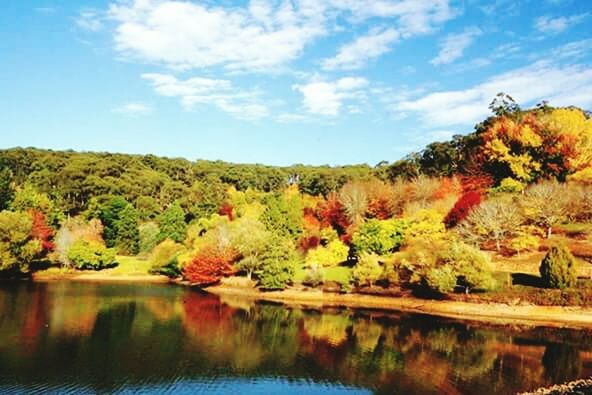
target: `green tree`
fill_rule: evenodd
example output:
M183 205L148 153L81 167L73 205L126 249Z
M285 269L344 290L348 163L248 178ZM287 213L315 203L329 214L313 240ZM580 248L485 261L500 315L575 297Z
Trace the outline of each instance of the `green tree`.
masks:
M291 240L275 236L270 241L267 248L261 257L261 264L255 273L259 280L259 286L264 289L275 290L283 289L294 280L295 269L300 263L300 258L295 250L294 244Z
M135 206L138 211L140 221L149 221L154 220L157 218L161 211L160 207L157 201L151 196L141 196L136 199Z
M540 273L544 283L547 287L551 288L566 289L575 286L577 282L577 277L576 260L566 246L560 245L562 246L553 246L548 252L542 261L540 267Z
M379 255L383 255L392 252L397 248L402 245L408 225L406 221L397 219L383 220L370 219L363 223L354 234L352 239L352 243L357 253L375 253Z
M262 263L261 258L267 249L271 238L271 234L260 221L248 218L247 216L233 222L231 226L231 246L240 254L241 258L236 265L237 270L246 271L248 279L251 279L252 273L258 270Z
M118 218L115 222L116 241L115 244L118 251L120 254L134 255L139 252L139 243L140 239L138 219L138 212L131 204L127 204L119 213Z
M42 251L42 247L40 242L32 237L32 221L29 215L20 212L2 211L0 214L0 272L27 272L30 264Z
M96 242L90 242L83 239L80 239L73 243L68 252L68 258L74 265L77 269L86 270L84 269L99 270L116 265L115 259L116 253L114 249L108 248L101 244Z
M111 198L106 202L99 206L99 218L104 226L103 235L107 247L111 248L116 246L118 242L118 227L117 225L121 218L121 212L131 205L127 200L120 196L116 196Z
M178 203L174 203L167 208L159 218L160 235L159 239L164 240L168 238L176 242L183 242L186 236L187 227L185 221L185 215L183 210Z
M156 223L152 222L147 222L139 226L139 252L144 255L150 253L158 243L159 238L160 234L160 229Z
M4 168L0 167L0 211L7 209L9 206L14 194L12 187L12 173L9 168Z
M265 198L264 203L266 207L261 217L261 220L268 230L280 236L290 238L293 240L299 239L303 231L303 205L300 196L296 194L283 193L270 195Z

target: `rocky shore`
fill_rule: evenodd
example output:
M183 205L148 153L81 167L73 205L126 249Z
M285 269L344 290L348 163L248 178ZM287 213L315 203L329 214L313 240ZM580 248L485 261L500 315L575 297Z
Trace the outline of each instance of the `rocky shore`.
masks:
M592 378L588 379L583 379L570 382L562 384L555 385L547 388L541 388L532 392L526 392L518 395L587 395L592 394Z

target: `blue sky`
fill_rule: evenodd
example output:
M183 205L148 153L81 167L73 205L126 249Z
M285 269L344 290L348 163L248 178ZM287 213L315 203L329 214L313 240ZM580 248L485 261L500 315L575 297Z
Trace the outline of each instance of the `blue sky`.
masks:
M1 147L32 146L45 148L156 154L165 156L276 164L375 164L383 160L393 161L436 140L446 140L453 134L470 132L474 124L488 115L487 105L498 91L509 93L524 107L547 99L552 105L575 105L592 110L592 0L270 0L184 0L4 0L0 20L0 85Z

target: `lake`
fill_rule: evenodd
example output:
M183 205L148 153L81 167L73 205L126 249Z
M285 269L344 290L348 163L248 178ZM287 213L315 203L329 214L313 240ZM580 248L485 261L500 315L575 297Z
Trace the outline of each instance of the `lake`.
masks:
M138 393L303 394L508 394L581 377L592 376L592 333L588 331L515 326L497 327L418 315L366 310L338 309L301 309L266 303L254 303L238 298L220 298L180 286L64 282L41 283L0 283L0 393Z

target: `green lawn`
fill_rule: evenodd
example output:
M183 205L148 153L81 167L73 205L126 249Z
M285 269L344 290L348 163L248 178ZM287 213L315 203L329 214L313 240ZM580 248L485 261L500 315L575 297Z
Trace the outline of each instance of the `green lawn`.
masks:
M116 276L119 275L145 275L149 274L150 264L148 260L132 256L117 256L116 260L119 263L117 267L110 269L103 270L103 272Z
M323 269L324 273L324 278L326 282L329 281L341 283L349 283L352 269L348 267L342 266L335 267L329 267ZM306 278L307 269L303 267L299 267L296 271L295 276L295 282L301 282Z

